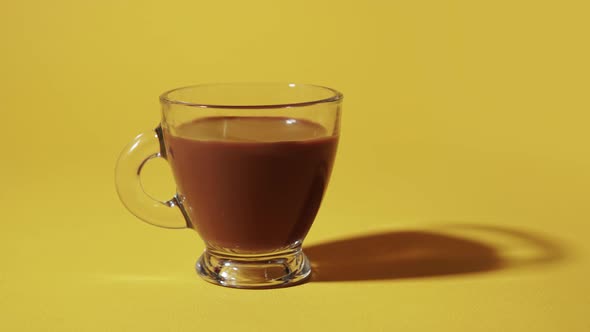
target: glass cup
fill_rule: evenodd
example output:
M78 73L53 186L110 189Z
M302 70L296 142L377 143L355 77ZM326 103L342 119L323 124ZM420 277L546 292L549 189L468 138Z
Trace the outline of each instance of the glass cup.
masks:
M141 133L123 150L117 162L115 178L119 197L128 210L140 219L152 224L166 228L190 228L197 231L206 244L206 249L197 262L196 269L200 276L211 283L235 288L264 288L293 285L304 281L311 276L310 264L300 247L316 216L330 176L339 138L342 94L333 89L314 85L267 83L237 83L200 85L175 89L161 94L162 117L160 125L154 130ZM153 158L167 159L175 179L178 193L168 201L159 201L146 194L141 185L140 174L144 165Z

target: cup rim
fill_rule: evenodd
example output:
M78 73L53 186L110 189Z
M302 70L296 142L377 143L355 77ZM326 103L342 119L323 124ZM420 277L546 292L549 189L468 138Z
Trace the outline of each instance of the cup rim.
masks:
M214 83L190 85L172 89L161 94L159 98L162 103L172 104L191 107L204 108L237 109L272 109L298 107L303 107L317 104L339 102L343 99L343 94L335 89L324 86L312 84L287 83L273 82L261 82L257 83L239 82L234 83ZM288 103L254 104L242 105L229 105L210 103L189 102L170 97L171 94L178 91L198 88L203 87L226 86L241 86L246 86L265 85L286 86L291 88L296 87L302 87L320 89L329 91L331 94L329 97L298 102Z

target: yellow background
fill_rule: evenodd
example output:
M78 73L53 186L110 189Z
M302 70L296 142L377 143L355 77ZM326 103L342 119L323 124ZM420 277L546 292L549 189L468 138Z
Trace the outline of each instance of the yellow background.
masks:
M0 192L2 211L0 235L0 331L262 331L344 330L362 331L590 331L590 260L590 122L589 7L586 1L424 1L200 1L57 0L53 1L4 1L0 15L0 109L2 113ZM192 268L203 246L195 232L162 230L137 221L119 202L113 186L113 168L120 149L138 132L154 127L159 119L158 95L165 90L187 84L230 81L289 81L322 84L341 90L345 95L342 138L334 174L325 202L306 243L316 271L316 280L298 287L263 291L225 289L200 281ZM170 179L164 167L160 176Z

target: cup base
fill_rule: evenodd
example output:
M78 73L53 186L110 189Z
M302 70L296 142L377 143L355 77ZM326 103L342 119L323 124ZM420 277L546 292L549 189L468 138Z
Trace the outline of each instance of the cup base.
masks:
M274 253L257 255L246 255L230 254L207 248L196 263L196 271L204 280L217 285L234 288L256 289L286 287L296 285L307 281L311 275L311 267L309 261L299 246L298 248Z

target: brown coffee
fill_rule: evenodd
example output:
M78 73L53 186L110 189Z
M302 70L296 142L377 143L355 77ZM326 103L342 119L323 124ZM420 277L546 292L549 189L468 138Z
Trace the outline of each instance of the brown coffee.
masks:
M210 246L241 252L267 252L292 246L302 240L310 229L320 205L331 171L339 137L330 135L323 126L306 120L277 117L213 117L194 121L164 132L168 160L173 170L183 206L194 227Z

